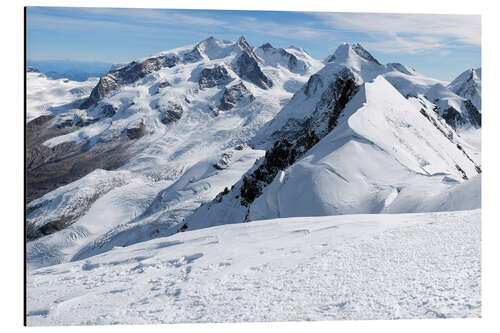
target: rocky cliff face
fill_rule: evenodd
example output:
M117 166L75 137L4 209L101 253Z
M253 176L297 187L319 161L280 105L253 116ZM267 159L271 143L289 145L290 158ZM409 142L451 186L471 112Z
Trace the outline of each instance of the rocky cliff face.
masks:
M94 105L104 97L117 90L124 85L133 83L146 76L163 68L170 68L179 64L184 64L195 63L211 57L205 53L210 52L207 48L213 48L217 41L212 37L195 45L192 50L186 52L179 56L175 55L162 55L149 58L143 61L135 61L123 66L113 69L100 78L99 82L92 91L89 97L80 106L81 109L86 109ZM273 82L262 71L259 64L260 60L258 56L254 53L253 47L248 44L244 37L240 37L237 43L230 47L226 47L229 53L237 50L240 52L232 66L234 71L243 79L248 80L262 89L267 89L273 87ZM212 87L219 84L226 83L230 80L226 66L217 66L212 69L207 69L202 71L200 79L200 87ZM289 59L289 67L295 69L299 66L298 62L295 56L287 53L285 54ZM217 58L227 55L223 52L212 57Z
M379 61L375 58L365 49L358 43L355 44L351 46L355 53L357 54L364 59L370 62L377 63L375 64L381 65Z
M199 80L199 85L201 89L206 88L210 88L221 85L229 83L233 79L230 75L226 66L221 64L220 66L216 66L212 68L204 68L201 73Z
M133 62L123 67L112 70L100 78L99 82L92 91L89 97L80 107L85 109L95 104L105 96L118 89L121 85L133 83L149 74L162 68L168 67L169 68L175 66L179 60L176 56L171 57L167 56L160 56L158 57L150 58L142 62Z
M273 83L262 71L259 66L257 62L252 56L245 52L238 57L234 68L239 77L240 77L251 82L257 86L262 89L268 89L272 87Z
M242 99L247 99L248 103L249 103L255 100L255 98L242 82L229 87L226 87L224 90L219 107L220 110L226 111L232 109L238 102L244 100Z

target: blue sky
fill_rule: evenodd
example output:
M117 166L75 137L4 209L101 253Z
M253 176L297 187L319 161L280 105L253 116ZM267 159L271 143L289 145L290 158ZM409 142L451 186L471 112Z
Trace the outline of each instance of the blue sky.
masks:
M81 8L59 7L28 7L27 12L27 56L29 60L61 60L100 61L113 63L126 62L161 51L196 43L210 36L234 41L242 35L255 47L269 41L274 47L301 46L316 59L322 59L335 51L341 42L359 42L382 63L399 62L413 67L419 72L442 80L451 80L466 69L481 66L481 29L480 16L463 15L389 14L257 11L228 11L144 9Z

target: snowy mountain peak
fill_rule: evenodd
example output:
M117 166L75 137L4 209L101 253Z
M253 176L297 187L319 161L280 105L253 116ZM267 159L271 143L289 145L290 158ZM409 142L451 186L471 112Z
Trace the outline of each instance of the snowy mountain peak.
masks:
M227 57L237 52L238 48L235 43L230 41L220 40L210 36L210 37L199 43L194 47L192 53L194 54L198 53L201 57L205 57L211 60L220 59ZM198 58L194 60L199 60Z
M353 45L352 48L359 56L368 61L373 62L379 65L381 65L378 61L378 60L373 57L369 52L358 43L357 43Z
M332 56L327 57L327 62L335 61L343 63L348 63L359 58L364 60L362 61L370 62L374 63L378 65L381 65L371 54L358 43L351 45L347 43L341 43L336 50Z
M437 83L430 88L425 94L425 97L431 102L437 105L441 115L449 124L455 128L460 127L467 127L471 126L476 128L481 127L481 115L479 111L470 100L456 94L441 83Z
M340 44L337 48L333 54L335 56L335 60L342 61L347 59L351 56L353 55L353 51L350 45L349 44L344 42L345 43Z
M304 48L293 45L291 45L287 48L290 49L291 49L301 52L308 54L307 53Z
M253 46L252 48L249 43L246 40L244 36L241 36L238 40L237 44L241 49L245 51L249 51L249 52L253 50Z
M253 51L263 63L266 66L270 66L274 67L279 66L286 68L292 73L301 74L306 73L315 61L303 50L296 48L289 48L285 49L281 48L275 48L269 43L265 43Z
M406 66L400 63L388 63L386 66L389 71L392 70L394 70L402 73L408 75L416 75L417 73L414 68L410 67L411 66Z
M268 42L262 45L258 47L261 49L269 49L274 47Z
M326 66L331 63L339 64L347 67L352 70L355 74L357 82L363 82L373 80L376 76L385 72L386 68L382 65L367 51L358 43L351 45L347 43L343 43L337 47L335 52L324 60Z
M478 110L481 110L481 68L474 69L472 68L467 70L461 74L448 85L448 88L456 94L462 97L470 100Z
M472 68L471 70L470 68L471 74L471 79L475 81L477 81L481 80L481 68L477 68L477 69Z

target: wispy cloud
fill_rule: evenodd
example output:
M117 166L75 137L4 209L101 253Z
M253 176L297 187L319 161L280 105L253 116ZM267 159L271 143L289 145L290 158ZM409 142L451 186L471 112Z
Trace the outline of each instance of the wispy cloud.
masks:
M32 9L28 16L28 27L32 29L48 29L59 32L70 31L94 31L98 30L124 32L136 36L143 35L148 38L155 34L171 32L177 34L181 31L185 32L189 31L207 37L218 32L237 34L243 34L249 33L288 39L307 40L313 38L325 38L329 32L322 29L314 28L308 25L280 23L254 17L251 13L242 12L237 16L226 19L222 19L217 13L158 9L131 9L109 8L66 8L60 7L47 12L42 8Z
M481 46L481 25L480 16L472 15L388 14L348 13L313 13L312 15L320 19L326 25L341 32L355 31L365 33L372 37L375 42L365 42L364 44L374 50L390 53L406 53L413 54L443 48L453 48L456 43L475 46Z
M145 22L152 24L179 25L179 24L212 25L223 25L228 23L219 19L215 19L199 13L194 14L189 14L185 11L170 10L162 9L135 9L113 8L79 8L80 12L100 16L104 15L105 16L115 18L126 19L133 22L136 21L144 23Z
M319 38L326 35L326 31L319 29L315 29L310 27L293 24L287 24L271 22L271 21L260 20L253 17L247 17L226 28L236 31L243 31L241 32L249 31L260 34L290 39L291 38L303 40L313 38Z
M55 29L64 26L68 29L94 29L97 27L102 27L108 29L151 30L146 27L175 26L177 29L179 26L188 27L191 25L202 26L222 26L227 22L197 15L191 15L173 11L150 9L125 9L103 8L83 8L71 9L63 8L58 11L49 13L41 12L35 12L28 15L28 23L31 27L40 28L50 28ZM76 10L79 15L65 15L65 13L74 14Z

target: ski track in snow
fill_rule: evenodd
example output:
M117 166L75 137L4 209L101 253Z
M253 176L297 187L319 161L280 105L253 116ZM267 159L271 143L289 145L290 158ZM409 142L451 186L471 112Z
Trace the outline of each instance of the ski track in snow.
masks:
M28 325L133 324L150 323L272 321L355 319L379 319L481 317L480 282L480 210L456 212L403 214L352 215L280 219L221 226L183 233L121 248L83 260L29 271L27 286Z

